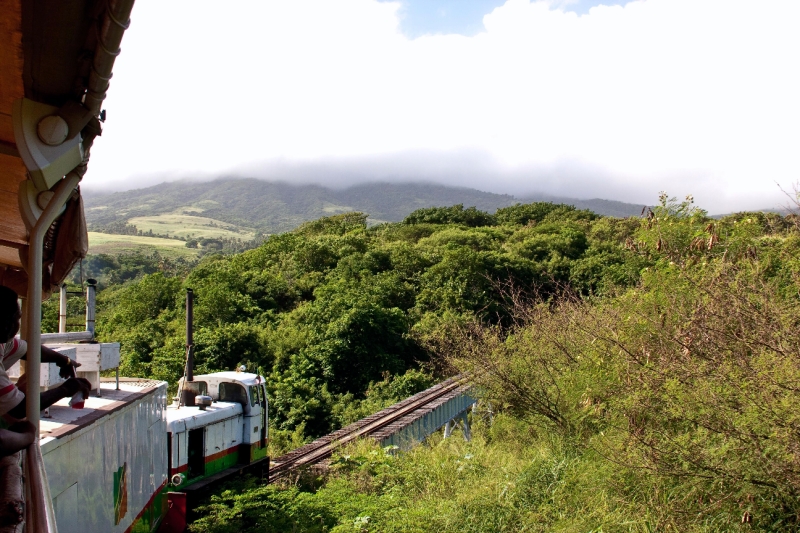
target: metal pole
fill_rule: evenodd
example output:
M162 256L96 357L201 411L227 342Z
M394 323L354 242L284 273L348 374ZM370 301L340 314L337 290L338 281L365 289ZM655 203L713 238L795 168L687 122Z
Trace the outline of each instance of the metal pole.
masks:
M193 357L193 291L191 288L187 288L186 303L186 336L187 360L187 381L189 382L193 381L193 368L194 364Z
M193 368L194 364L193 355L193 290L187 287L186 292L186 364L183 385L179 391L180 405L191 406L195 406L195 398L197 394L197 390L189 385L193 380Z
M62 284L60 288L60 301L59 316L59 320L58 333L66 333L67 321L67 288L66 284Z
M86 299L86 331L92 332L91 333L94 338L95 330L95 314L96 292L96 287L97 281L91 278L87 280Z
M38 393L40 381L41 349L41 315L42 293L42 262L44 238L47 231L57 217L60 211L81 180L81 175L74 171L69 174L56 186L54 195L31 231L29 240L27 273L28 277L28 288L26 305L27 341L28 345L26 371L29 394L26 398L26 415L29 422L37 428L37 439L32 446L38 446L38 432L40 416L40 397Z
M28 281L26 304L26 338L28 345L27 362L25 370L28 386L26 398L26 418L36 429L34 442L26 448L26 460L30 461L30 466L33 477L30 484L31 504L27 506L26 514L30 516L36 524L41 524L45 527L31 527L32 530L56 532L57 528L55 522L49 488L43 463L39 441L40 414L41 334L42 277L43 267L42 262L44 238L47 231L58 216L60 211L81 180L81 175L72 171L56 186L53 196L30 232L27 269Z
M20 336L23 339L29 339L28 330L27 298L18 299L21 313ZM27 363L24 359L19 361L20 369L20 374L27 373Z

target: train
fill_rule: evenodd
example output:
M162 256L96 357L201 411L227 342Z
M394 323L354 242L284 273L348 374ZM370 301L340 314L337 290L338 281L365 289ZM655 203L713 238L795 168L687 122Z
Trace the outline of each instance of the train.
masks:
M94 306L94 287L91 279L87 291L87 330L83 332L43 334L45 344L80 363L78 375L91 382L93 391L82 409L73 409L66 398L52 406L43 415L40 426L40 446L48 487L53 504L52 519L60 532L154 532L175 533L185 530L187 518L186 491L203 482L237 473L245 467L269 472L269 405L265 378L242 367L235 370L196 375L192 374L192 291L187 291L187 356L185 376L179 381L177 395L169 395L167 382L119 376L120 343L85 342L93 336ZM45 389L57 385L63 380L54 364L41 364L40 385ZM9 375L19 376L19 368L11 367ZM116 371L116 377L105 377L111 371Z
M86 401L83 410L72 409L65 399L50 408L49 417L42 418L40 442L48 486L53 503L53 519L60 533L96 531L120 533L157 531L172 533L184 531L186 523L185 489L236 468L261 463L268 469L268 402L264 377L243 370L198 375L193 382L203 393L195 405L181 405L177 397L168 401L168 386L166 382L129 378L100 378L100 385ZM114 342L96 345L101 350L118 351ZM62 353L69 349L59 344Z
M209 398L207 405L197 400L195 406L171 406L167 408L166 419L168 468L171 486L177 489L240 464L250 464L267 458L268 434L268 402L265 381L262 376L241 371L220 372L195 376L194 383L201 393L197 396Z
M119 366L120 344L95 342L93 304L87 307L86 331L68 333L59 326L59 334L42 334L42 298L56 290L87 252L88 238L79 185L87 169L94 140L101 134L106 117L104 103L123 36L129 26L134 0L47 2L7 0L0 11L0 187L2 222L0 226L0 282L22 297L22 338L29 344L26 364L13 372L46 389L59 383L58 369L52 364L40 364L40 348L44 343L81 362L78 375L90 380L93 392L81 409L73 409L65 399L41 413L39 394L27 395L26 419L39 430L39 439L20 453L0 457L0 531L113 532L152 531L170 522L173 531L181 531L169 511L179 507L177 495L200 480L211 479L240 464L268 463L268 406L263 377L244 370L184 378L182 392L197 389L198 401L186 394L173 401L166 382L107 375Z

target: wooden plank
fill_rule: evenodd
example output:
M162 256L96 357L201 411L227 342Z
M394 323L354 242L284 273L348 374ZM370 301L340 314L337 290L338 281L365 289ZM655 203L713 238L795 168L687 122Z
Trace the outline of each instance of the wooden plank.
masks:
M0 154L0 202L3 206L0 221L0 240L6 241L23 245L27 244L28 234L19 210L18 192L20 184L26 179L26 170L20 158Z
M0 0L0 112L10 115L13 101L24 96L23 73L23 65L24 59L22 47L22 9L20 0Z
M27 245L28 232L21 218L15 195L9 198L8 195L0 193L0 202L4 202L4 206L2 210L3 215L0 219L0 240L21 245L19 246ZM8 205L11 200L15 204Z
M17 248L13 248L8 246L0 245L0 264L18 268L22 267L19 257L19 252Z
M7 114L0 109L0 140L1 140L7 143L15 143L15 139L13 129L13 125L12 118L9 108L9 113Z
M26 179L26 169L21 158L1 153L0 154L0 192L14 194L16 198L20 183Z

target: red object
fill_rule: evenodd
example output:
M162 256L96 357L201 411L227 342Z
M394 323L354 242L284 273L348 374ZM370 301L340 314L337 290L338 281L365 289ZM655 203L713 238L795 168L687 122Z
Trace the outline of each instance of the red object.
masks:
M83 409L85 404L85 399L82 392L79 391L73 395L69 402L70 406L74 409Z
M186 494L178 492L170 492L168 495L168 510L158 530L158 533L185 533L187 525L186 513L187 509L186 502Z

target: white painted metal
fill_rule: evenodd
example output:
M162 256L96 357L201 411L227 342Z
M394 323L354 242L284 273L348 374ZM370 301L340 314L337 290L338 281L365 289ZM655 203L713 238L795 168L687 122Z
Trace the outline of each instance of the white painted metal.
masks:
M44 390L64 382L65 380L59 376L59 367L54 363L41 363L40 376L40 387ZM8 377L17 379L21 376L20 363L19 361L7 369ZM58 352L69 357L76 361L76 350L71 347L59 347Z
M26 372L31 373L28 377L29 382L35 383L39 382L41 347L41 314L42 292L41 282L42 276L42 263L44 236L68 198L81 180L81 175L75 172L70 172L56 187L54 196L31 231L28 250L28 289L26 303L26 327L28 350ZM40 407L40 398L36 395L30 395L26 400L26 417L34 426L38 426ZM39 501L38 494L34 494L34 500Z
M62 284L60 288L59 301L59 320L58 333L66 333L67 313L67 288L66 284Z
M203 381L207 382L209 394L212 398L217 399L218 388L220 383L224 382L231 383L239 383L246 387L252 386L264 383L264 378L256 374L244 372L229 372L217 372L212 374L198 375L194 376L194 381Z
M26 304L26 340L28 344L27 361L25 370L29 384L40 383L41 343L42 263L45 234L63 208L67 200L81 180L81 175L72 170L55 188L53 197L30 231L27 259L27 268L28 282ZM27 485L30 495L26 509L26 523L31 529L55 533L57 532L45 469L43 465L37 439L27 448L26 457L28 469L32 474ZM29 394L26 398L26 419L38 429L40 418L40 394ZM15 129L20 121L15 117Z
M91 332L85 331L80 332L54 333L42 333L41 338L43 343L51 344L90 341L94 338Z
M262 421L261 414L262 408L258 401L256 387L263 386L264 378L255 374L240 372L221 372L194 376L194 382L206 382L208 395L215 401L203 411L197 406L182 406L170 405L167 410L167 430L171 435L172 456L169 461L172 473L185 473L188 462L188 431L205 427L204 440L204 456L209 457L242 444L251 445L260 442ZM247 405L231 402L219 402L219 386L223 383L234 383L242 386L247 396Z
M162 382L149 382L154 388L144 396L131 400L124 400L143 388L123 382L121 391L115 391L112 383L107 383L102 398L89 398L83 411L61 406L64 400L52 409L54 421L42 421L43 431L41 447L59 527L65 531L123 533L130 527L139 513L167 482L166 403L167 384ZM115 524L114 493L114 475L122 466L126 465L127 512ZM65 424L80 424L80 418L98 411L108 413L70 434L55 438L48 436L48 431L56 431ZM69 508L76 502L77 517Z
M74 344L52 344L48 343L47 346L57 350L64 348L70 348L76 350L76 361L81 364L77 372L78 377L82 377L90 381L93 390L99 390L100 384L100 372L104 370L114 369L119 367L120 359L120 343L112 343Z
M389 427L375 433L374 437L384 446L397 446L402 449L407 449L420 442L440 428L444 428L444 437L449 438L461 419L466 421L466 413L476 401L467 391L461 391L437 400L424 409L406 416L398 420ZM471 436L467 424L462 429L464 435L467 439Z
M167 409L166 417L167 421L167 431L174 432L183 432L212 424L230 418L234 418L242 414L242 407L239 403L225 402L214 402L211 406L207 407L205 411L201 411L198 407L183 406L179 408L170 405Z
M90 332L94 337L95 331L95 315L96 293L96 286L93 280L89 280L86 290L86 314L85 325L86 331Z
M76 136L72 139L57 146L50 146L42 142L38 136L37 127L40 120L49 115L57 114L58 108L24 98L14 101L12 109L15 139L19 153L29 172L32 182L40 192L50 190L64 176L82 163L84 156L81 135Z
M172 455L169 465L173 472L184 473L188 462L188 431L201 428L205 428L204 456L208 456L241 443L241 439L233 432L225 429L241 427L242 407L239 403L223 402L215 402L203 411L196 406L168 407L166 412L167 422L167 430L172 436Z
M57 524L58 524L60 533L85 533L79 526L80 523L78 515L79 508L78 505L78 484L76 482L63 491L53 499L54 510Z

